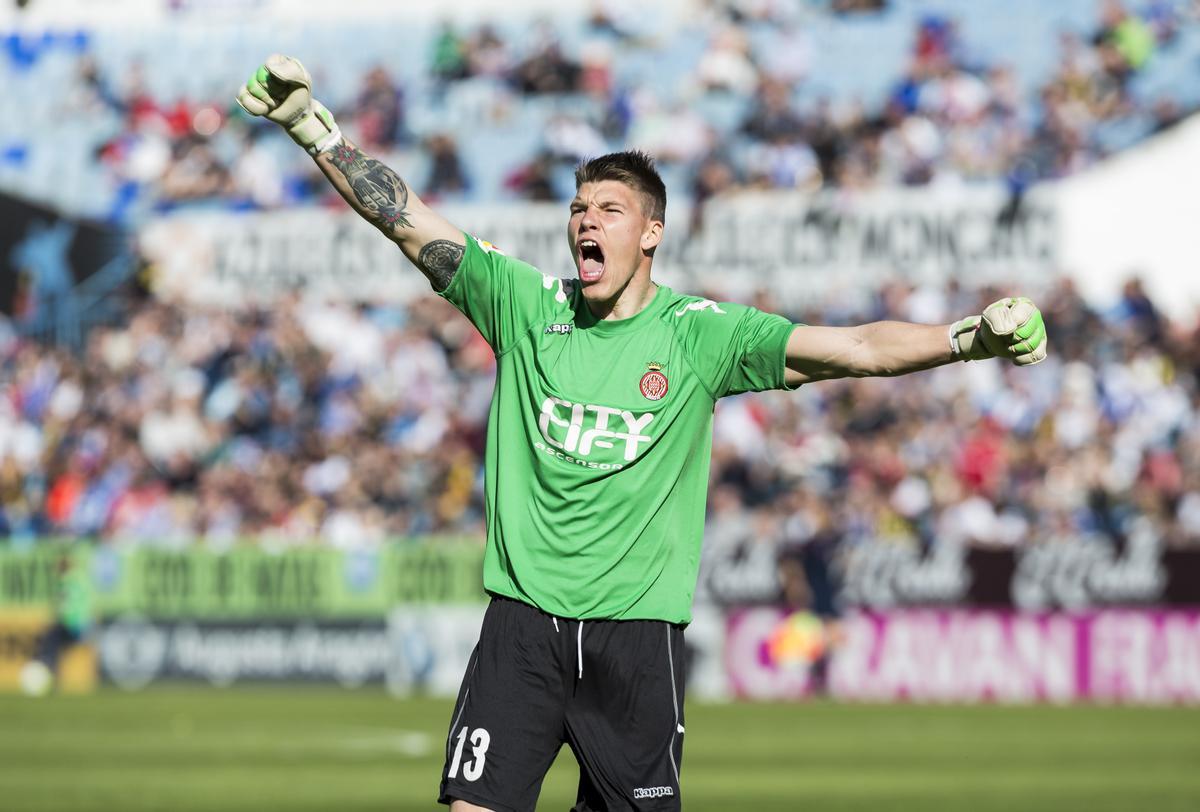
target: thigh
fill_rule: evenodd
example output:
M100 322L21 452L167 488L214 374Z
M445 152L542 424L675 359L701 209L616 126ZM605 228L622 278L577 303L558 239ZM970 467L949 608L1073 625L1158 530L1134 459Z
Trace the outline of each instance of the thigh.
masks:
M528 606L512 601L494 600L486 612L478 644L470 660L451 719L439 798L442 804L456 798L503 812L533 811L543 778L561 746L564 733L564 685L556 637L549 617Z
M628 621L585 624L582 639L582 676L576 680L567 713L568 740L580 763L581 775L577 812L598 812L602 810L680 810L679 772L682 758L684 724L683 711L683 633L680 627L658 621Z

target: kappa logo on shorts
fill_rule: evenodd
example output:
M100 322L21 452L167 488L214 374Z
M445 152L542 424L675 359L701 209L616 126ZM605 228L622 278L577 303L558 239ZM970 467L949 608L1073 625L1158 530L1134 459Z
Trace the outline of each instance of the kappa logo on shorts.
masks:
M652 798L669 797L674 796L674 791L672 787L666 786L658 786L660 787L638 788L633 789L633 797L635 800Z

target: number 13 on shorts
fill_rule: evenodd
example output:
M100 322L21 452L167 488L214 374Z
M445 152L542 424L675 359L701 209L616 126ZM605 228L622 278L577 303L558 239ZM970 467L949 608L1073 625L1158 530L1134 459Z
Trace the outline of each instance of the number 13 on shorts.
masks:
M451 779L457 778L459 770L461 765L463 778L468 781L473 782L479 779L482 774L486 761L486 755L490 742L490 734L486 729L480 728L470 731L468 727L464 726L456 737L457 742L447 777ZM471 746L471 753L467 762L463 763L464 748L469 739Z

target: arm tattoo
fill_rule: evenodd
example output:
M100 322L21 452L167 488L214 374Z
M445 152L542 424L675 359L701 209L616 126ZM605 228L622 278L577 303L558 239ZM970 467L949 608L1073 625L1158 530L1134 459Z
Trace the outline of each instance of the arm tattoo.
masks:
M418 254L417 265L428 277L436 291L445 290L451 282L463 258L465 247L444 239L430 242L423 246Z
M412 228L406 209L409 194L406 184L393 170L380 162L363 154L356 146L343 142L328 152L333 165L347 180L366 217L382 231L390 236L398 228Z

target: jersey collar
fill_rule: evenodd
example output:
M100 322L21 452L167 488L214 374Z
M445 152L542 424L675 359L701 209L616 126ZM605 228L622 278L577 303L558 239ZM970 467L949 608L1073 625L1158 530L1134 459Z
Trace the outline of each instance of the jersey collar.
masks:
M615 320L599 320L591 313L580 290L576 295L575 312L575 324L578 329L587 330L599 335L613 335L631 332L642 328L650 323L669 306L672 296L670 289L660 283L652 300L638 313L628 318Z

